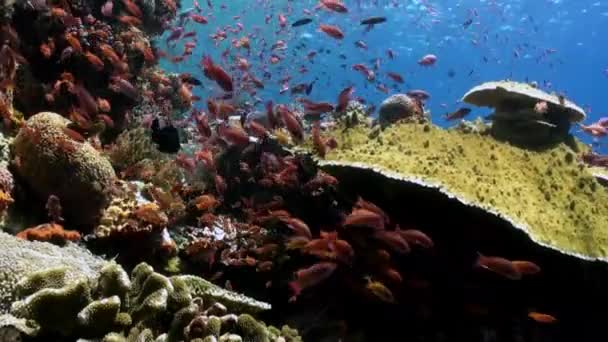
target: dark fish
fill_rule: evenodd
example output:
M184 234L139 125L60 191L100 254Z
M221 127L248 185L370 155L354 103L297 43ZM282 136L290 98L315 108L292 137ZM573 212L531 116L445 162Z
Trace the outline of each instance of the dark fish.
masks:
M306 95L310 95L311 91L312 91L314 84L317 80L316 78L315 80L314 80L307 86L306 91Z
M152 141L157 144L157 147L160 152L169 153L177 153L180 149L180 145L179 132L173 125L169 124L160 129L160 123L158 118L153 120L151 128L152 128Z
M385 22L387 21L386 17L370 17L361 21L361 25L373 25Z
M473 19L470 18L468 19L463 23L463 27L466 29L467 28L473 23Z
M444 114L444 118L449 121L452 120L461 119L463 118L471 112L471 108L463 107L451 113Z
M190 75L186 75L181 77L183 82L191 84L191 85L200 86L202 85L202 82L198 79Z
M303 26L309 24L313 21L311 18L303 18L301 19L300 19L291 24L291 27L296 27Z

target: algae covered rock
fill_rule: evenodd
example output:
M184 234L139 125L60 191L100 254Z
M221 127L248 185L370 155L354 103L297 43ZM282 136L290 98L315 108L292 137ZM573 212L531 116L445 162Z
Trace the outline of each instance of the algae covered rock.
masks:
M389 97L382 102L379 109L379 121L381 125L385 126L398 120L405 119L415 122L426 121L425 115L421 105L416 99L405 94L396 94Z
M15 166L16 172L44 202L51 194L58 196L65 211L66 218L75 224L89 225L95 223L100 215L100 211L108 201L108 196L105 190L116 177L110 163L91 146L85 142L79 142L71 138L66 132L66 126L71 122L57 114L46 111L35 115L28 119L13 142L12 151L16 161Z
M579 165L571 148L563 144L541 151L530 151L494 140L491 136L476 134L467 134L457 130L446 130L430 125L406 124L396 124L379 133L375 139L369 139L370 128L359 126L345 131L338 129L330 133L338 142L337 147L326 156L326 160L319 160L320 165L332 173L365 174L377 174L420 192L441 194L445 201L453 201L463 206L458 210L468 213L467 208L479 209L513 228L518 228L537 244L568 254L587 259L608 260L608 232L605 228L608 217L608 193L587 170L583 165ZM406 197L398 197L395 201L411 201ZM378 189L382 184L374 183Z

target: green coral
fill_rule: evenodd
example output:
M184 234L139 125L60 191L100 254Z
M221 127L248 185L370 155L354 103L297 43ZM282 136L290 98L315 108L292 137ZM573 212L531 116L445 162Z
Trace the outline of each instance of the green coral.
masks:
M145 159L158 159L161 155L144 128L140 127L122 132L117 138L112 149L108 152L108 156L112 164L116 170L123 170Z
M269 308L268 304L258 302L241 295L233 294L201 279L193 276L166 277L154 271L152 267L144 263L134 267L130 279L118 264L111 262L101 267L96 278L80 278L72 282L66 269L58 268L31 273L21 280L14 290L24 297L12 304L11 314L7 316L10 328L18 328L28 321L40 327L39 337L57 334L67 337L99 338L103 336L103 341L113 342L150 341L188 341L197 339L206 340L211 336L217 340L269 341L270 336L278 337L289 334L295 342L299 338L293 330L279 330L273 327L268 327L248 314L238 311L242 315L228 314L228 309L223 302L233 308L247 309L251 312ZM27 335L33 335L25 331L17 329Z
M338 166L371 169L388 177L438 190L465 203L496 214L524 231L536 242L563 252L591 259L608 260L608 232L605 228L608 217L608 191L581 165L576 162L575 153L569 146L561 144L553 148L540 151L524 150L477 133L466 134L459 130L446 130L432 125L408 124L400 123L377 132L376 136L371 139L372 129L361 125L347 130L337 129L328 133L338 141L338 148L333 150L320 162L321 166Z
M12 303L16 300L20 292L24 296L29 295L44 287L59 287L55 283L63 276L63 282L74 282L80 279L94 278L101 269L107 262L92 255L89 251L69 242L64 248L46 242L32 242L20 239L0 231L0 314L8 313ZM41 271L50 278L43 281L39 280L33 281L37 276L25 277Z

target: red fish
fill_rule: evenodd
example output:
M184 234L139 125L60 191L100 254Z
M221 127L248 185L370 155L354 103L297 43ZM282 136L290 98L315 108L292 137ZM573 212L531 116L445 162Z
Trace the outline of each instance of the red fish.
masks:
M312 239L312 235L310 229L306 223L299 219L291 217L282 220L296 235L305 237L309 239Z
M528 261L512 261L513 266L523 275L533 275L538 273L542 270L541 269L538 265L532 262Z
M340 1L334 0L320 0L320 4L324 7L332 11L339 13L347 13L348 11L347 7Z
M318 153L321 158L324 158L326 154L326 147L325 143L321 137L320 134L320 121L316 120L313 124L312 131L313 142Z
M478 252L479 256L474 266L481 268L491 271L500 275L508 279L515 280L521 279L522 275L520 271L514 266L512 262L504 258L499 257L485 256Z
M431 54L426 54L428 55L423 56L418 62L419 65L424 66L431 66L435 64L437 60L437 58L435 55Z
M394 81L398 83L404 83L404 79L403 78L400 74L393 72L387 72L388 77L392 79Z
M285 126L295 140L300 141L303 139L304 132L302 127L300 123L294 113L289 110L286 106L282 105L278 105L277 110L281 116L282 119Z
M433 241L424 233L418 230L410 229L405 230L396 230L408 243L418 245L424 248L432 248L434 245Z
M358 63L360 64L355 64L352 66L353 70L355 70L361 72L367 79L367 80L371 82L372 81L375 79L375 75L373 71L369 69L366 65L362 64Z
M207 18L201 15L195 14L190 15L191 19L197 23L203 24L207 24L208 22Z
M354 90L353 86L349 86L341 91L338 97L337 105L335 109L336 112L342 112L347 109L346 108L350 99L351 96L354 91Z
M557 322L558 321L554 316L547 314L536 312L529 312L528 317L539 323L546 324L552 324Z
M391 231L379 230L374 232L373 237L383 243L388 247L389 247L397 253L406 254L410 252L410 247L406 240L396 231Z
M382 217L383 223L386 225L390 224L390 221L388 215L379 207L372 203L365 200L360 197L359 196L354 206L355 208L360 209L364 209L371 212L375 213L381 217Z
M339 27L331 25L324 24L320 24L319 27L320 30L328 35L333 38L340 40L344 38L344 34Z
M296 279L288 284L292 290L294 294L294 299L300 294L302 290L312 287L319 284L331 276L337 268L337 264L332 262L320 262L315 264L310 267L298 270L296 273Z
M233 92L233 84L232 79L228 73L218 65L214 64L213 60L208 56L204 56L201 63L203 67L204 75L208 78L215 81L222 89L228 92Z
M383 230L385 226L385 222L383 217L377 213L366 209L354 209L345 219L343 225L346 226L361 226L370 227L376 230Z
M218 134L225 139L231 144L241 146L245 146L249 144L250 140L248 134L244 130L239 127L234 126L230 125L219 125L218 128Z

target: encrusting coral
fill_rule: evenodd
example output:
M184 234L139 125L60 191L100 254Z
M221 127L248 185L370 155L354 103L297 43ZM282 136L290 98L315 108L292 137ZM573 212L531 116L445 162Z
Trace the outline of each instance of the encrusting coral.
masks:
M39 331L34 332L38 337L53 336L97 338L104 337L104 341L132 341L134 336L147 336L158 341L192 341L196 339L213 338L226 341L231 336L246 341L273 341L280 337L287 341L298 341L297 332L285 327L281 330L267 326L246 313L270 309L268 305L238 294L231 293L194 276L179 276L168 278L154 271L152 267L144 263L135 267L130 278L118 263L106 263L95 279L80 279L72 282L65 278L67 270L61 267L32 273L20 280L15 289L16 294L22 299L12 304L11 313L14 317L26 319L39 327ZM127 331L127 337L122 333Z
M321 165L327 167L367 170L416 186L437 190L468 205L482 209L503 219L527 233L534 242L566 253L589 259L608 260L608 233L603 228L608 217L608 193L583 166L577 163L574 150L564 144L542 151L525 150L497 141L486 135L464 133L458 130L446 130L432 125L408 124L401 123L388 127L377 135L375 139L370 139L371 129L362 125L348 130L335 129L329 133L338 141L338 148L328 153L325 160L318 160Z
M16 286L22 278L32 273L52 269L63 269L65 280L75 282L79 279L94 277L97 273L107 262L92 255L89 251L71 243L62 248L48 243L23 240L2 232L0 232L0 306L0 314L8 313L11 303L16 300Z

